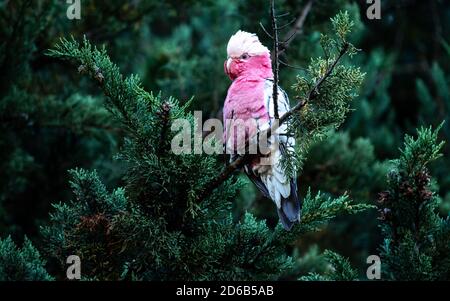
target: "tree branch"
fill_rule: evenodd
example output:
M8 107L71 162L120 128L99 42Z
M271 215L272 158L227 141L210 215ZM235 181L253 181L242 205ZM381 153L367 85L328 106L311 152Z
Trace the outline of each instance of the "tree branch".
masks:
M272 39L274 39L272 35L268 32L262 23L260 22L259 24L260 26L266 34L268 36Z
M283 48L282 52L286 50L289 46L289 45L292 41L298 34L302 32L302 30L303 26L315 0L309 0L308 2L303 9L294 26L291 30L287 32L284 38L283 47Z
M278 50L279 45L278 40L278 36L277 23L275 11L275 6L274 1L276 0L271 0L271 10L270 12L272 25L273 37L273 49L274 53L273 60L274 58L273 69L274 79L273 90L273 94L272 94L274 105L274 117L276 121L279 118L278 105L278 76L279 66L278 55L279 57Z

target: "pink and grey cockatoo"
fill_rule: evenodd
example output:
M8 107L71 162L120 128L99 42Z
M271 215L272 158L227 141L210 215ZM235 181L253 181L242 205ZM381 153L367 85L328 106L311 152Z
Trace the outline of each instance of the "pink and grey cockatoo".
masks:
M226 120L257 120L253 123L246 123L246 138L254 136L257 132L269 128L275 121L273 95L273 75L270 54L269 50L261 44L256 34L239 31L230 38L227 47L227 59L224 63L225 72L233 82L229 88L223 110L223 116L225 127L223 136L227 149L231 148L235 152L239 145L232 139L236 139L236 134L230 135L230 123ZM281 125L268 141L270 152L266 157L266 162L262 164L262 156L258 157L244 167L244 171L265 197L272 199L276 205L280 221L286 230L290 230L295 223L300 221L301 204L298 196L296 178L287 178L280 164L280 160L287 150L291 150L295 143L294 138L286 135L286 125ZM279 117L286 113L290 108L287 94L279 87L277 98ZM247 126L255 123L255 126Z

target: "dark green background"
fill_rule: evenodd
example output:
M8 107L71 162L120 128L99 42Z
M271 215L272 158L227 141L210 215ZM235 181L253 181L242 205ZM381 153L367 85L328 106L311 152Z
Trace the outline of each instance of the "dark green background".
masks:
M259 26L259 22L269 24L268 1L190 0L180 1L81 1L82 20L67 20L65 1L0 1L0 237L10 234L20 243L26 233L33 241L38 235L38 225L46 225L51 202L70 200L68 168L81 167L97 170L108 187L121 186L122 166L112 158L122 144L123 132L103 108L103 96L97 88L66 64L43 55L61 38L72 35L79 40L84 34L96 45L105 44L111 57L125 74L135 73L141 76L145 88L166 97L173 96L184 102L194 96L192 110L202 110L205 117L221 117L221 108L230 82L223 72L226 44L230 36L239 29L257 33L265 45L272 45ZM385 186L385 176L389 168L388 160L398 157L404 133L412 133L418 125L436 125L449 116L450 108L450 39L450 1L437 0L423 1L382 1L381 20L367 20L365 1L314 1L301 33L293 41L282 59L292 65L306 67L311 58L321 54L319 32L329 30L329 19L340 10L348 10L355 21L355 30L350 40L362 51L353 59L367 75L347 123L328 140L314 145L299 181L302 196L308 186L336 196L346 192L357 201L373 203ZM305 236L298 245L298 253L314 255L320 250L330 248L350 258L355 266L364 267L367 254L377 254L380 241L377 212L373 211L355 216L339 218L322 231ZM249 184L236 202L235 215L238 219L246 209L274 224L277 220L270 202L264 198ZM432 174L437 178L439 194L442 198L441 213L445 216L450 209L449 145L444 148L445 157L432 167ZM285 21L299 16L307 1L281 1L276 1L279 12L290 12ZM298 70L281 66L281 84L289 95ZM441 140L449 141L450 126L448 121L441 132ZM306 258L299 266L309 265Z

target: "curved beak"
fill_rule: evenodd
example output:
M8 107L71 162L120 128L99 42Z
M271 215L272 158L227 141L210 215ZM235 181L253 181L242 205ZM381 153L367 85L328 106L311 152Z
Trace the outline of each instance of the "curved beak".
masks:
M232 60L231 58L228 58L226 62L227 71L228 70L229 70Z
M232 60L233 59L229 58L228 59L224 61L224 69L225 75L226 73L231 80L230 70L229 72L230 68L230 67Z

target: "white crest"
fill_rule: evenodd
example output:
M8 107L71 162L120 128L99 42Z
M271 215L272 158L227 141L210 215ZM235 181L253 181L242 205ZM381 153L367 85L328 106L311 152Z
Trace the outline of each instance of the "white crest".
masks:
M249 55L260 55L266 53L270 53L267 47L261 44L256 34L254 34L239 30L231 37L228 43L227 48L227 53L228 57L239 57L246 52Z

